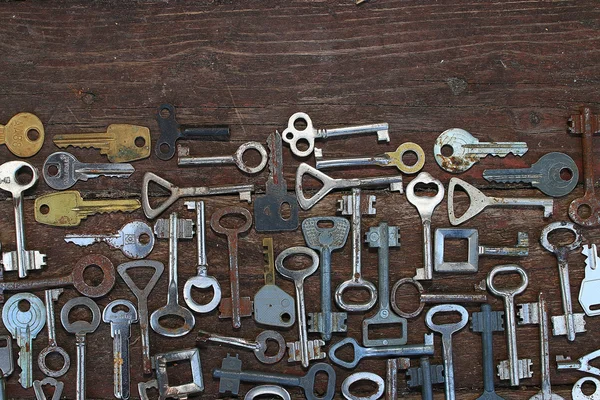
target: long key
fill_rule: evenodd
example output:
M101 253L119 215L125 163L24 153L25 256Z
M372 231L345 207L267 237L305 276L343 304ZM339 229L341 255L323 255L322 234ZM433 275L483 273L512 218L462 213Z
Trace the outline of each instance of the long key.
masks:
M45 160L42 171L44 179L47 185L56 190L64 190L70 188L78 181L86 181L92 178L96 178L101 176L121 178L127 178L135 172L135 168L131 164L123 163L82 163L76 157L69 153L65 152L56 152L49 155Z
M324 159L320 148L315 148L316 168L320 170L331 168L345 167L368 166L395 167L401 172L408 174L413 174L421 170L425 162L425 155L423 150L418 144L410 142L405 142L392 152L388 152L378 155L370 157L356 157L333 159ZM417 161L411 165L404 164L403 157L407 152L411 152L416 155Z
M385 177L361 178L356 178L348 179L342 178L336 179L332 178L311 166L305 163L301 163L298 167L296 174L295 189L299 205L302 209L307 210L311 208L333 190L339 190L353 188L380 187L388 186L390 191L397 191L403 194L402 175ZM310 198L305 197L303 186L303 179L305 175L311 176L322 182L323 186Z
M231 194L239 194L241 201L251 202L251 194L254 190L254 185L235 185L215 187L196 187L180 188L168 181L150 172L146 172L143 178L142 185L142 205L144 213L148 219L152 219L156 218L179 199L183 197L192 197ZM149 187L150 183L154 183L166 190L170 193L169 197L163 202L155 207L150 204L150 199Z
M583 245L582 253L586 258L585 276L581 283L581 285L578 299L581 306L588 316L600 315L600 309L597 307L600 302L597 295L600 290L600 268L597 267L600 265L600 257L598 257L597 247L595 243L590 246L588 245Z
M321 285L320 289L321 301L321 312L308 313L308 324L309 332L320 332L323 340L330 341L333 332L347 332L347 327L345 323L347 318L347 313L343 312L332 312L331 274L332 275L331 259L333 251L341 249L346 243L350 228L350 224L345 218L337 217L312 217L304 220L302 224L302 232L307 245L310 249L317 250L320 254L320 265ZM329 224L332 226L320 226L320 224Z
M19 380L23 388L30 388L33 384L32 353L33 348L32 342L45 325L46 319L44 303L35 295L28 293L20 293L11 297L4 306L2 312L2 319L6 328L16 340L20 349L17 362L21 369ZM19 304L22 301L29 303L29 309L25 311L20 310Z
M130 372L129 341L131 334L131 324L138 322L138 313L133 304L127 300L114 300L107 305L103 312L103 322L111 324L111 336L113 339L113 355L114 377L114 396L119 399L129 399L130 395Z
M234 337L225 336L200 330L195 344L202 344L211 341L211 342L220 343L250 350L252 350L259 361L266 364L274 364L280 361L285 354L286 346L285 340L281 334L275 331L269 330L262 331L255 340L250 340ZM267 355L268 341L275 342L278 344L278 349L276 354L271 356Z
M516 156L523 156L528 150L526 142L481 142L465 130L457 128L453 128L445 131L437 138L434 147L434 157L439 166L447 172L458 173L464 172L481 159L489 155L504 157L511 153ZM448 155L444 155L445 151L442 148L449 147L452 152Z
M483 177L489 181L504 183L512 183L521 182L530 184L545 194L554 197L560 197L568 194L577 186L579 174L577 166L572 158L566 154L558 152L552 152L542 156L538 161L533 164L529 168L484 170ZM568 171L570 175L569 179L562 178L566 175L564 171Z
M493 335L493 331L504 331L504 312L500 311L492 311L490 305L486 303L481 305L481 312L476 312L472 314L471 325L472 332L478 332L482 333L483 378L484 387L484 391L481 396L476 400L503 400L505 399L495 393L494 380L495 375L494 370Z
M84 148L95 148L99 149L101 154L107 155L109 161L115 163L128 162L146 158L150 156L151 141L150 130L146 127L127 124L113 124L108 126L106 132L96 133L83 133L55 135L53 139L54 144L60 148L66 148L69 146Z
M140 208L141 204L139 200L135 199L115 200L117 199L84 200L78 191L67 191L51 193L37 197L34 204L34 215L37 222L48 225L57 226L78 226L82 220L92 215L100 213L126 212L130 213Z
M18 271L19 278L25 278L28 270L39 270L46 265L45 259L46 255L34 250L26 250L25 229L23 213L23 193L35 185L38 179L38 173L37 168L30 164L22 161L10 161L0 165L0 189L10 192L12 194L14 210L16 239L16 251L2 253L2 262L4 271ZM18 172L27 170L31 171L31 180L27 183L21 183L17 177Z
M45 134L43 125L39 118L33 114L24 112L19 113L12 117L6 125L0 125L0 145L5 144L11 153L19 157L25 158L30 157L38 153L43 146Z
M13 373L14 369L13 355L11 338L10 335L0 335L0 400L7 400L5 385L6 378Z
M45 290L46 315L46 319L48 334L48 346L39 353L38 360L38 365L41 371L46 375L55 378L63 375L70 369L70 358L67 352L61 347L57 345L56 338L55 320L54 311L54 303L63 292L62 288ZM46 360L49 354L58 354L63 360L62 368L57 369L53 369L47 364Z
M241 144L233 155L229 156L212 156L208 157L190 156L189 148L185 146L178 146L178 166L197 166L228 165L232 164L237 166L238 169L248 174L255 174L263 170L267 163L268 157L266 150L261 143L255 141L251 141ZM258 152L261 158L261 160L257 166L248 166L243 159L244 154L249 150L254 150Z
M421 356L419 359L419 367L408 367L406 373L408 387L421 387L421 396L422 400L433 400L433 384L444 383L444 374L443 365L438 365L430 364L429 357L427 356Z
M148 256L153 249L155 240L152 229L145 221L137 220L125 224L117 233L104 235L102 234L67 234L65 237L65 242L75 244L79 246L88 246L94 243L103 242L107 243L111 248L121 250L124 255L132 259L142 259Z
M282 138L290 147L293 154L299 157L306 157L313 152L315 139L359 134L376 132L379 141L385 141L389 143L390 139L388 131L389 127L387 123L383 123L348 127L331 129L315 129L309 116L305 113L301 112L297 112L289 118L287 127L282 133ZM298 121L304 121L306 125L305 129L299 129L295 126ZM298 141L307 143L307 147L304 151L298 148Z

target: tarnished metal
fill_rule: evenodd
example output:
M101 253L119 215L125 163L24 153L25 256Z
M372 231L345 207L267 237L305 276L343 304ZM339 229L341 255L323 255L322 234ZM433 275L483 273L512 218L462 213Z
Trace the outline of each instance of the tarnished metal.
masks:
M253 400L257 398L264 398L265 395L273 395L277 396L282 400L292 400L291 396L287 390L279 386L275 385L261 385L252 388L245 394L244 400Z
M576 370L587 373L595 375L600 377L600 368L593 366L590 362L600 357L600 348L588 354L583 356L576 360L572 360L571 357L567 357L562 355L557 355L556 360L557 370Z
M384 391L385 383L383 379L378 375L374 373L368 372L355 372L347 377L342 383L341 390L342 394L346 399L351 400L377 400L383 395ZM350 386L360 381L368 381L375 384L376 388L375 392L367 396L361 396L353 395L350 391Z
M43 125L40 119L35 115L30 113L22 112L12 117L6 125L0 125L0 145L5 144L10 152L19 157L26 158L37 154L42 147L44 142L45 134Z
M229 165L231 164L236 165L239 170L248 174L256 174L263 170L267 164L268 156L265 148L261 143L254 141L250 141L240 145L235 153L230 156L206 156L202 157L198 156L190 156L189 148L185 146L178 146L178 166L198 166ZM254 150L258 152L261 158L261 160L257 166L248 166L243 159L244 154L249 150Z
M600 400L600 380L593 377L583 377L576 382L573 387L572 392L572 396L573 400ZM589 382L594 383L595 387L594 392L588 395L583 392L583 385Z
M200 330L196 339L197 345L205 343L209 341L247 349L253 351L257 359L261 362L267 364L274 364L280 361L284 356L286 349L286 342L282 335L278 332L271 330L262 331L254 341L235 337L225 336ZM276 342L278 346L276 355L271 356L267 356L268 341Z
M12 347L12 343L10 335L0 335L0 400L7 400L5 389L6 378L13 373L14 369L13 354Z
M186 349L157 354L154 357L154 363L156 375L157 386L159 393L159 398L162 400L170 398L177 399L187 399L189 395L197 394L204 390L204 385L202 375L201 363L199 351L196 347L192 349ZM169 385L168 365L179 362L180 361L189 361L191 370L192 381L175 386Z
M55 378L63 375L70 369L70 358L65 349L57 345L56 338L54 307L54 303L63 292L63 288L61 288L45 290L46 318L48 337L48 346L41 351L38 356L38 365L41 371L46 375ZM49 354L57 354L62 358L63 362L62 367L58 369L51 369L46 361Z
M495 383L495 375L493 345L493 332L497 331L504 332L504 311L492 311L491 305L485 303L481 305L481 311L472 313L471 320L471 328L473 332L481 332L482 336L482 355L483 361L482 366L484 391L476 400L504 400L504 398L496 394L494 385Z
M48 385L53 387L54 391L51 400L61 400L62 394L64 387L64 383L57 380L51 377L47 377L42 380L37 380L33 382L33 386L35 395L37 400L47 400L43 390L43 386Z
M583 245L582 254L586 257L585 264L585 276L581 283L579 295L579 302L587 316L591 316L600 315L600 309L598 309L598 305L600 305L600 268L597 267L600 265L600 257L598 257L597 247L595 243L590 246L588 245Z
M410 366L410 358L402 357L397 358L392 358L387 360L386 365L386 375L385 388L386 392L385 399L388 400L398 400L398 383L397 381L398 371L408 369Z

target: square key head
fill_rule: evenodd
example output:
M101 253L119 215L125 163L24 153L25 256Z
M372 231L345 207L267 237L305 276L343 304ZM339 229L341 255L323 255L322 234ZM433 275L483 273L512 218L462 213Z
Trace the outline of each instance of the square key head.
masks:
M154 360L160 398L181 398L184 394L188 395L202 392L204 389L199 351L197 348L169 352L155 355ZM185 360L189 360L192 374L192 382L175 386L170 386L167 368L168 364Z
M108 141L109 145L108 150L101 152L107 154L109 161L115 163L120 163L133 161L150 157L151 143L150 130L146 127L127 124L113 124L108 126L107 134L112 139Z
M478 244L478 231L474 229L444 228L438 228L435 232L434 265L435 272L452 273L476 273L478 270L478 261L479 255ZM447 239L467 239L468 253L467 261L453 262L447 262L444 260L445 252L445 243Z

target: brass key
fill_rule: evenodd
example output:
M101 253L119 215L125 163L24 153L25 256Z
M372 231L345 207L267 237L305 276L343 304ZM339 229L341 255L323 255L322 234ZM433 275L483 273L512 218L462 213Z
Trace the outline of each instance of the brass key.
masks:
M14 115L6 125L0 125L0 144L5 144L10 152L19 157L27 158L36 154L42 148L44 141L44 128L42 123L38 117L33 114L24 112Z
M90 200L84 200L78 191L65 191L48 194L38 197L35 201L35 220L39 223L56 226L78 226L82 220L93 214L101 213L124 212L131 212L140 208L141 204L139 200L135 199L130 199L118 200L112 199Z
M146 158L150 156L150 130L146 127L127 124L113 124L108 126L107 131L100 133L86 133L55 135L53 139L55 145L61 148L65 148L69 146L87 148L91 147L100 149L101 154L107 154L109 162L122 163Z

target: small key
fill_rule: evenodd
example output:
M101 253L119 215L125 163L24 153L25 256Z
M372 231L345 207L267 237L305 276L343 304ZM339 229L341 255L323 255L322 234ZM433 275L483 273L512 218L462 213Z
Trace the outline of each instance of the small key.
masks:
M571 357L566 357L562 355L557 355L556 358L557 370L576 370L587 373L596 375L600 377L600 368L593 366L590 362L595 359L600 357L600 348L588 354L583 356L576 360L572 360Z
M65 237L65 242L75 244L79 246L88 246L95 243L104 242L108 244L111 248L121 250L124 255L132 259L142 259L148 256L154 248L154 235L151 227L143 221L139 220L135 220L124 225L117 233L105 235L99 234L67 234Z
M414 174L421 170L425 162L425 155L423 150L418 144L410 142L406 142L401 145L393 152L388 152L371 157L356 157L333 159L324 159L320 148L315 148L316 168L320 170L331 168L345 167L368 166L395 167L401 172L408 174ZM416 155L417 161L411 165L404 164L403 157L408 151Z
M140 201L136 199L128 199L120 200L114 199L84 200L78 191L65 191L59 192L51 193L37 197L34 204L34 213L36 221L43 224L55 226L77 226L90 215L117 212L133 212L141 207Z
M511 153L516 156L523 156L528 150L526 142L481 142L467 131L457 128L453 128L445 131L437 138L433 150L435 159L439 166L447 172L456 173L461 173L466 171L481 159L489 155L504 157ZM443 148L448 148L452 152L446 156Z
M12 343L10 335L0 335L0 400L7 400L6 391L5 386L6 378L13 373L14 369L13 354L12 347Z
M33 386L35 395L37 400L47 400L46 396L43 390L43 386L48 385L54 387L54 392L51 400L60 400L62 396L62 392L64 388L64 383L60 382L55 379L51 377L47 377L40 381L39 380L33 381Z
M254 141L250 141L239 146L235 154L230 156L212 156L208 157L190 156L189 147L178 145L178 166L199 166L228 165L232 164L237 166L238 169L248 174L255 174L263 170L267 163L268 157L266 150L261 143ZM258 152L261 158L261 160L259 164L253 167L246 164L243 158L244 154L249 150L254 150Z
M86 181L92 178L96 178L101 176L121 178L128 178L135 172L135 168L131 164L121 163L81 163L76 157L69 153L65 152L55 152L48 156L44 162L43 171L43 176L47 185L56 190L64 190L70 188L78 181Z
M130 395L130 372L129 341L131 334L131 324L138 322L138 315L134 305L129 300L114 300L107 305L103 312L103 322L111 324L111 336L113 339L113 356L114 378L114 396L118 399L129 399Z
M600 380L592 377L583 377L577 381L573 387L572 392L572 400L600 400ZM592 382L595 386L594 392L588 395L583 392L583 385L588 382Z
M493 332L498 331L504 332L504 312L500 311L492 311L491 306L486 303L481 305L481 312L476 312L472 314L471 325L472 332L478 332L482 333L483 378L484 386L484 391L481 396L476 400L504 400L504 398L496 394L494 384L494 375Z
M600 267L600 259L598 256L596 243L591 245L592 246L583 245L582 254L586 256L585 265L585 276L581 283L579 295L579 303L587 315L590 316L600 315L600 309L597 308L600 303L598 299L598 294L600 291Z
M33 114L24 112L19 113L12 117L6 125L0 125L0 145L5 144L11 153L19 157L25 158L30 157L38 153L43 146L45 134L43 125L39 118Z
M63 288L53 289L45 290L46 315L46 319L48 334L48 346L41 351L38 356L38 365L40 369L44 374L53 378L59 377L65 374L70 369L70 358L65 349L57 345L56 338L55 320L54 311L54 303L63 292ZM47 364L46 360L49 354L58 354L63 360L62 368L57 369L53 369Z
M456 178L451 178L449 183L448 192L448 214L451 225L459 225L474 217L488 207L542 207L544 211L544 218L548 218L553 214L554 200L546 198L510 198L490 197L485 195L478 189L463 180ZM465 191L469 198L470 203L469 207L462 216L456 217L454 206L454 194L456 186L460 187Z
M421 356L419 359L420 363L419 367L407 368L406 374L407 380L407 384L410 388L421 387L422 400L433 400L433 384L439 384L444 383L444 374L443 365L436 365L430 364L429 357L427 356Z
M53 139L54 144L60 148L66 148L70 146L82 148L94 148L99 149L101 154L107 155L109 162L116 163L129 162L146 158L150 156L151 141L150 130L146 127L127 124L113 124L108 126L107 131L100 133L83 133L55 135Z
M45 325L46 319L44 303L36 296L30 293L20 293L11 297L4 306L2 312L2 319L5 326L20 347L17 362L21 369L19 380L23 388L30 388L33 384L33 370L32 366L33 362L32 358L33 346L32 342ZM23 312L19 307L19 303L23 301L29 304L29 309Z
M283 131L281 135L284 141L289 144L293 154L299 157L306 157L313 152L315 139L324 139L330 137L334 137L376 132L379 141L385 141L389 143L390 139L388 131L389 127L387 123L383 123L348 127L331 129L315 129L309 116L305 113L301 112L297 112L289 118L287 128ZM295 126L298 121L304 121L306 125L305 129L299 129ZM298 148L298 141L307 143L307 147L304 151Z
M210 341L252 350L259 361L266 364L274 364L280 361L285 354L286 346L285 340L281 334L275 331L267 330L261 332L254 341L233 337L225 336L200 330L195 344L202 344ZM278 344L278 349L276 354L272 356L267 355L268 341L275 342Z
M295 186L297 199L299 204L302 209L307 210L311 208L333 190L337 190L353 188L378 187L382 187L389 186L389 190L403 193L402 179L402 175L385 177L361 178L356 178L346 179L342 178L336 179L332 178L311 166L305 163L301 163L297 168ZM303 179L305 175L311 176L323 183L323 185L311 198L306 198L304 194L303 183Z

